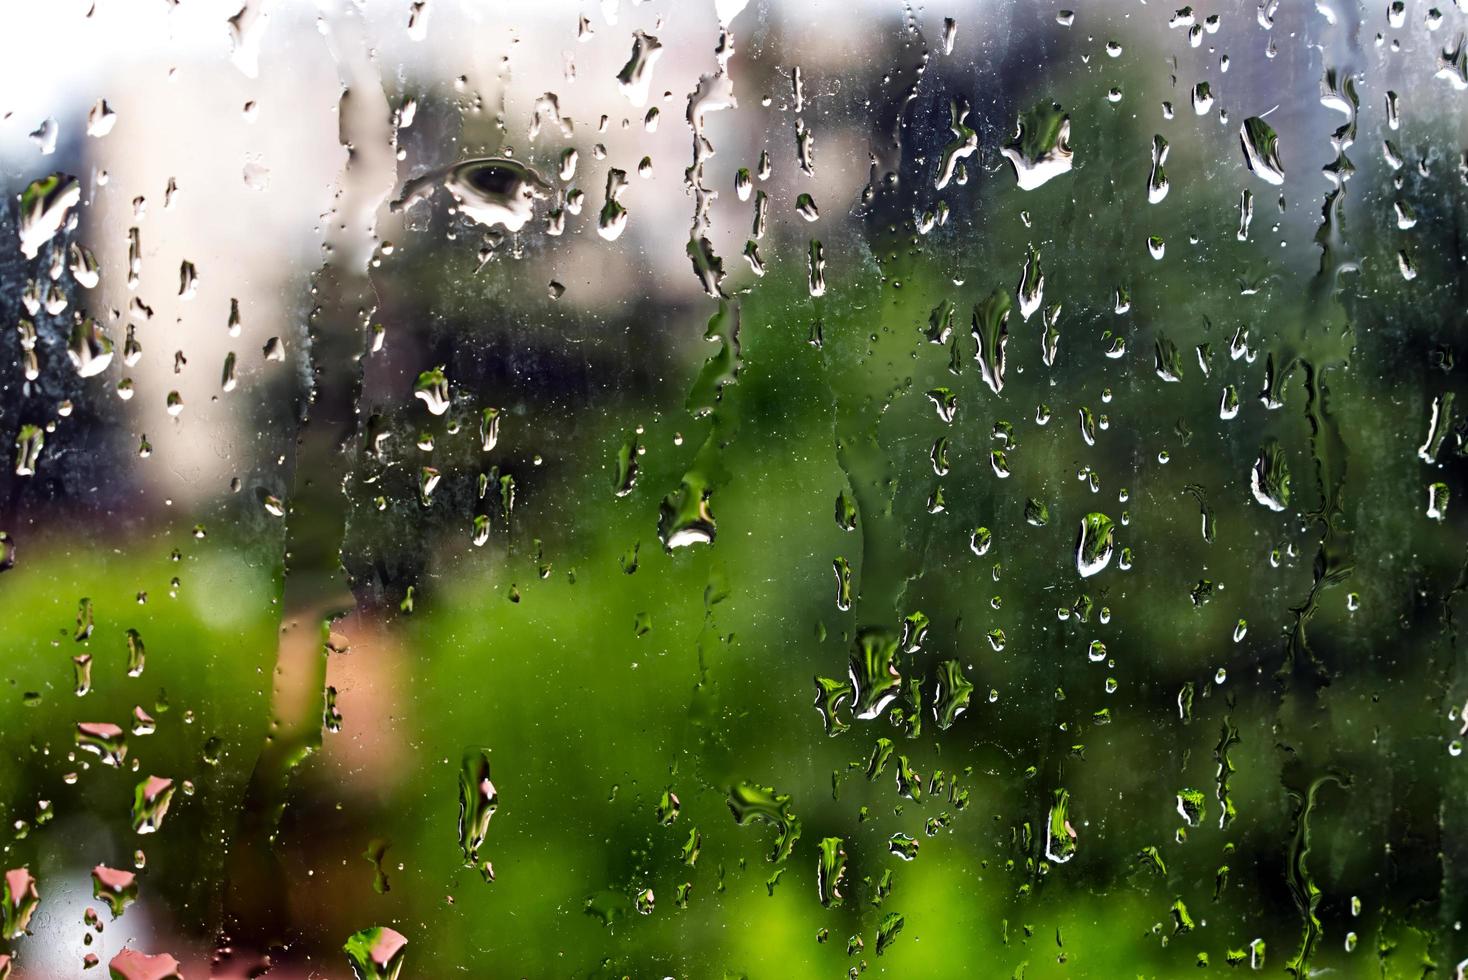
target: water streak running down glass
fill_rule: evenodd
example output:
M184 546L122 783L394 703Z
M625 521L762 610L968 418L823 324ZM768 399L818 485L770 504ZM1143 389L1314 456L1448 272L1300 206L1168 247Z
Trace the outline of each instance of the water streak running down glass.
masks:
M1136 1L549 0L23 0L0 9L0 182L0 614L6 639L0 687L0 978L858 977L1173 977L1219 973L1410 978L1468 976L1468 665L1460 638L1468 567L1468 1L1245 0L1188 6Z

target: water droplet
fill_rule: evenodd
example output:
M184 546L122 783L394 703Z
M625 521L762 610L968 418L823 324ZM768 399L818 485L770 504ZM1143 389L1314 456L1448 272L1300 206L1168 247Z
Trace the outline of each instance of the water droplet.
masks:
M487 227L502 226L508 231L516 232L533 217L534 201L547 198L552 186L533 169L513 159L495 157L467 160L446 171L435 171L404 184L403 195L391 205L393 211L402 210L428 195L441 182L457 202L459 213Z
M974 307L971 332L976 345L975 357L980 366L983 380L996 395L1004 388L1005 374L1005 350L1008 338L1007 322L1011 308L1009 293L997 287L987 299Z
M965 123L971 109L968 102L961 97L955 97L950 104L950 131L954 138L943 149L938 174L935 179L935 188L941 190L948 186L961 162L978 151L978 133Z
M809 294L813 297L824 296L826 287L824 275L825 262L822 243L818 240L811 240L809 244L808 257L808 275Z
M390 927L378 926L364 929L352 935L342 947L348 957L357 980L396 980L401 975L406 957L407 938Z
M175 791L174 780L152 775L136 785L132 810L132 826L135 832L141 835L153 833L160 829L169 809Z
M633 105L640 107L646 104L648 92L651 82L653 67L662 54L662 46L657 38L637 29L633 34L633 45L629 59L617 75L618 87Z
M1077 570L1083 578L1093 576L1106 568L1112 557L1114 546L1114 523L1103 513L1093 512L1086 515L1081 522L1077 540L1076 561Z
M665 549L669 551L694 544L712 544L716 535L716 527L710 505L712 488L704 477L696 471L689 471L683 478L678 489L671 492L661 501L658 525L658 535Z
M659 824L665 826L670 826L676 821L681 811L681 802L676 793L669 789L663 792L656 809L656 817Z
M612 167L608 172L605 195L605 202L600 214L598 224L598 234L607 241L615 241L625 229L628 218L628 211L621 203L620 199L628 184L625 172Z
M957 21L953 18L945 18L941 38L942 47L945 55L951 55L955 41L957 29Z
M1027 321L1042 305L1045 277L1041 265L1040 252L1031 244L1028 248L1017 292L1021 317Z
M19 428L16 440L16 456L15 473L19 476L34 476L38 464L40 455L45 443L45 432L42 427L32 424L24 424Z
M80 200L80 184L74 176L58 173L31 182L21 195L20 208L19 239L21 251L27 259L35 258L42 246L52 239L67 221L72 209Z
M99 864L92 869L93 897L105 901L114 919L120 916L129 904L136 900L138 894L137 875L130 871L115 869Z
M59 124L53 119L47 118L33 131L29 135L30 140L38 147L40 154L48 156L54 154L60 130Z
M833 563L836 580L836 605L837 609L844 612L850 610L852 598L851 569L849 562L843 557L838 556Z
M1468 90L1468 41L1463 33L1459 33L1452 48L1445 47L1441 50L1439 66L1435 76L1449 82L1455 90Z
M419 374L414 387L414 395L424 403L430 413L436 416L444 414L450 406L449 384L442 364Z
M73 242L69 247L69 270L73 278L81 288L90 289L95 288L100 280L100 274L97 262L91 250L77 243Z
M68 355L79 376L86 378L98 375L108 367L113 356L114 346L95 320L78 318L73 325L68 346Z
M905 925L905 917L900 914L893 912L885 915L877 927L875 950L878 956L882 955L894 941Z
M117 114L110 106L104 97L97 101L88 112L86 131L89 136L97 138L105 137L111 132L117 121Z
M849 660L849 675L854 692L853 701L853 713L856 718L867 720L877 718L899 693L902 679L895 662L898 651L898 637L889 630L873 627L861 629L855 638Z
M1071 121L1058 104L1042 103L1019 116L1014 134L1001 148L1001 153L1013 164L1019 188L1028 191L1038 188L1053 178L1070 171L1073 165L1073 155L1069 142Z
M1248 117L1240 127L1240 141L1249 170L1268 183L1278 186L1284 183L1284 168L1279 156L1278 136L1273 128L1261 117ZM1241 237L1245 237L1247 225L1242 223Z
M904 861L912 861L917 857L921 842L904 833L898 833L891 835L888 842L888 851Z
M4 901L0 908L0 917L3 921L3 937L7 939L18 939L25 936L30 921L39 905L40 898L36 880L26 867L7 870L4 875L3 895L0 899Z
M956 660L946 660L939 665L933 707L935 722L940 730L947 730L967 709L975 686L964 676L961 663Z
M1290 494L1290 474L1286 456L1276 440L1269 440L1262 449L1251 472L1251 490L1256 501L1274 511L1282 511L1288 506Z
M792 812L790 795L776 793L775 789L742 782L731 788L728 799L728 805L738 826L745 826L756 820L774 826L777 832L773 847L767 859L772 863L779 863L788 858L801 833L801 822Z
M1428 486L1428 500L1426 510L1426 516L1437 521L1445 521L1450 495L1449 486L1443 482L1434 482Z
M80 722L76 724L75 739L77 746L98 756L106 766L120 767L127 754L126 737L122 728L112 723L102 723Z
M1200 81L1194 85L1191 95L1191 102L1196 115L1201 116L1207 115L1211 111L1214 101L1210 83L1206 81Z
M844 903L844 894L847 860L843 839L838 837L827 837L820 842L817 875L818 896L824 908L840 908Z
M850 682L817 676L814 679L817 690L815 705L823 720L824 729L828 735L835 735L848 730L849 726L840 716L840 712L853 696L854 692Z
M1176 809L1188 827L1193 828L1200 826L1206 815L1206 797L1201 791L1190 789L1183 789L1176 794Z
M1077 835L1068 817L1069 795L1065 789L1056 789L1053 794L1052 802L1046 823L1047 830L1046 834L1045 855L1046 859L1055 864L1064 864L1074 857L1077 849Z
M466 867L477 868L482 872L489 862L481 862L479 852L486 838L490 821L498 809L497 790L490 777L489 753L487 749L471 747L464 752L459 781L460 798L459 839Z

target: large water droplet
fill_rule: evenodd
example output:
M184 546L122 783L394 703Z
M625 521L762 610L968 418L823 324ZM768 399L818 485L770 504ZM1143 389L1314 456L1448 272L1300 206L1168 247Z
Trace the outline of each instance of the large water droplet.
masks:
M490 777L489 750L471 747L465 751L459 779L460 797L459 838L466 866L484 870L488 863L481 864L479 851L486 837L490 821L498 807L498 797L496 788ZM485 877L493 877L491 872Z
M68 346L68 355L78 374L84 378L93 377L103 372L110 364L114 351L114 345L94 319L79 319L74 322Z
M92 869L93 894L95 898L106 902L114 919L121 915L128 905L136 899L138 894L137 877L134 872L120 869L115 869L99 864Z
M1007 322L1011 308L1011 302L1008 292L997 287L987 299L974 307L971 332L976 345L975 357L980 366L983 380L996 395L1003 390L1005 378L1005 350L1008 338Z
M109 961L110 976L115 980L182 980L179 961L169 953L147 954L125 947Z
M175 791L174 780L164 777L150 776L136 785L132 810L132 825L135 832L141 835L155 833L161 826L167 814Z
M844 902L844 888L847 864L847 859L843 839L838 837L828 837L821 840L817 871L818 895L823 906L827 908L840 908Z
M430 413L434 415L442 415L447 411L450 405L449 384L442 364L419 374L414 387L414 395L424 403Z
M731 787L728 804L737 824L743 827L756 819L777 827L777 834L773 848L768 857L769 862L776 863L788 858L801 833L801 822L792 812L790 795L776 793L773 789L744 782Z
M625 229L628 218L628 211L621 203L620 199L628 184L625 172L614 167L608 170L604 205L600 213L598 223L598 234L607 241L615 241Z
M1053 863L1060 864L1068 862L1075 856L1077 835L1068 818L1069 793L1064 789L1056 789L1046 823L1045 857Z
M633 105L640 107L646 104L654 65L661 56L662 47L657 38L637 29L633 35L633 46L629 59L617 75L617 81L620 89Z
M460 214L488 227L499 225L511 232L517 231L533 217L534 202L549 195L552 186L532 168L513 159L494 157L466 160L446 171L434 171L406 183L401 197L391 204L392 210L399 211L428 196L441 183L458 203Z
M21 251L28 258L35 258L41 247L61 229L72 209L80 200L80 185L76 178L65 174L57 173L32 182L21 195L20 208L19 238Z
M1114 548L1114 523L1106 514L1092 511L1083 518L1080 525L1076 549L1076 569L1083 578L1092 576L1105 569L1111 560Z
M1277 441L1271 439L1262 449L1251 472L1251 490L1255 499L1261 504L1275 511L1282 511L1288 506L1290 495L1290 473L1285 455Z
M1240 127L1240 141L1248 168L1267 183L1278 186L1284 183L1284 169L1280 159L1278 137L1274 129L1261 117L1248 117Z
M864 628L855 638L849 660L849 676L854 690L853 711L855 717L866 720L875 719L896 698L900 690L902 678L896 663L899 641L893 632L880 628Z
M1072 169L1073 155L1069 143L1071 120L1056 103L1042 103L1033 109L1019 116L1014 134L1001 148L1001 153L1013 164L1019 188L1028 191L1039 187L1051 179Z
M28 925L38 906L40 899L36 880L26 867L8 870L4 873L3 894L0 898L0 915L3 919L3 935L5 939L18 939L25 935Z
M342 947L348 957L357 980L398 980L402 971L406 954L407 938L390 927L378 926L364 929L352 935Z

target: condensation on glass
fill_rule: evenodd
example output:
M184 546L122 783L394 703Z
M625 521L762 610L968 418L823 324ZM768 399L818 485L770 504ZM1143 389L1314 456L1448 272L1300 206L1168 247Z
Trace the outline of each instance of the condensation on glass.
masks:
M1396 977L1464 976L1468 686L1459 634L1468 584L1468 379L1468 5L1461 0L1163 3L590 0L523 4L436 0L32 0L0 11L9 43L0 72L0 513L1 977L615 976L1179 976L1226 970Z

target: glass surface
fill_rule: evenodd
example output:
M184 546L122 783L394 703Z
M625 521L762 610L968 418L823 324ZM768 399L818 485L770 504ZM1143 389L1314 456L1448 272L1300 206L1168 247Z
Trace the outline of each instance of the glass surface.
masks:
M1307 977L1463 977L1468 886L1468 675L1459 634L1468 582L1468 94L1468 2L1251 0L1193 6L1120 0L481 2L474 0L33 0L0 7L0 439L12 458L0 471L1 977L720 977L1176 977L1242 970Z

